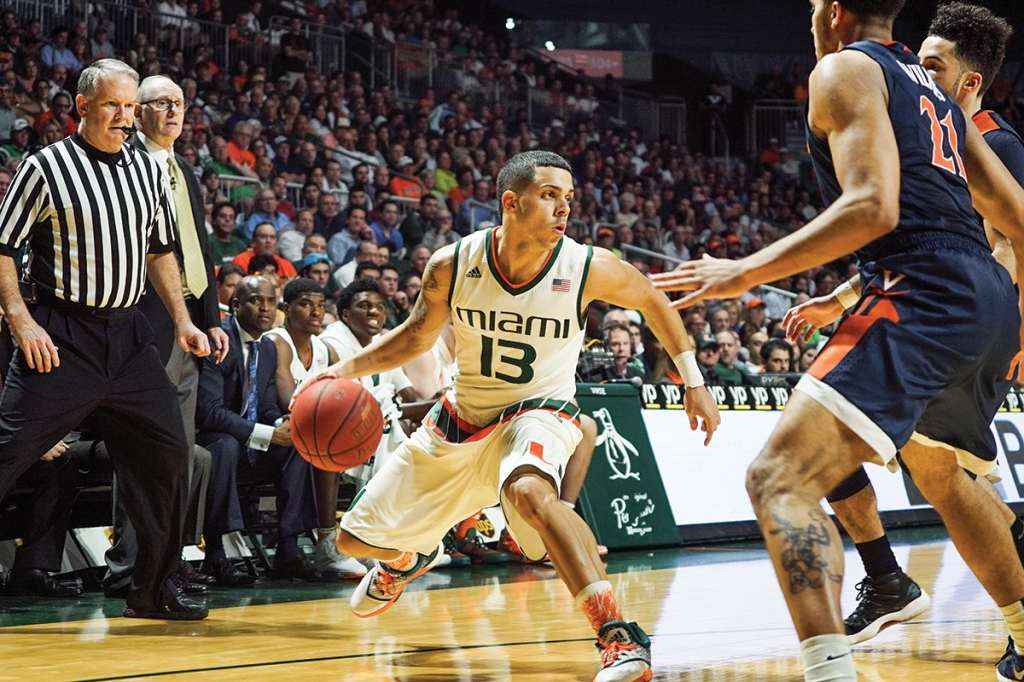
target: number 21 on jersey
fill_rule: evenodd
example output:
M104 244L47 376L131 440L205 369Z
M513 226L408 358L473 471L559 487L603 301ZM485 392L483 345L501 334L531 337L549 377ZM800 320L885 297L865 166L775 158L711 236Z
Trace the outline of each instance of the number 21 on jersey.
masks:
M959 154L958 148L959 140L954 124L952 111L947 112L946 116L940 121L934 105L928 97L922 95L920 99L921 114L928 116L930 120L933 151L932 164L937 167L960 177L966 181L963 162ZM943 147L947 142L952 152L952 157L946 157Z

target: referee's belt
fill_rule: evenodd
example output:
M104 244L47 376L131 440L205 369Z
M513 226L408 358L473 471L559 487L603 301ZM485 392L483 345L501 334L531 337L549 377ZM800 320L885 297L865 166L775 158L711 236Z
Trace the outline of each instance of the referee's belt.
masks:
M107 321L121 319L133 313L135 307L123 308L110 308L94 307L61 299L50 292L43 290L38 290L38 297L39 303L68 315L85 319L95 319Z

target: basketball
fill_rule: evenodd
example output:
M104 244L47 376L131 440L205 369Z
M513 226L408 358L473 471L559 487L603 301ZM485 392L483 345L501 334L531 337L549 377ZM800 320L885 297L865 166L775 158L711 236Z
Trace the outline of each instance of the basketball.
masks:
M376 398L358 383L345 379L321 379L302 392L295 401L290 418L293 443L299 454L316 468L339 472L355 467L367 461L375 452L382 437L384 424L382 412Z

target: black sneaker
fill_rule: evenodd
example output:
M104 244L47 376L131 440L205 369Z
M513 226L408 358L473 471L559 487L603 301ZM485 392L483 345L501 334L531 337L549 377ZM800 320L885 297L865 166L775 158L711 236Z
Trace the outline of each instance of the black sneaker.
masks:
M1006 648L1004 652L999 661L1000 662L1014 655L1015 655L1016 651L1014 643L1014 640L1012 636L1008 636L1008 643Z
M882 628L891 623L907 621L919 615L928 609L931 603L930 596L900 569L883 575L876 579L867 576L858 584L857 607L844 621L848 638L851 645L865 641L877 635Z
M1024 679L1024 657L1017 653L1011 636L1006 654L997 665L997 679L1001 682L1019 682Z

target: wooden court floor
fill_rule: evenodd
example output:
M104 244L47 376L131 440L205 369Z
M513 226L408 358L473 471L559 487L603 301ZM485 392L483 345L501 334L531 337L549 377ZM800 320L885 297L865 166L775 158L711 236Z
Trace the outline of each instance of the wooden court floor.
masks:
M554 682L591 680L598 664L591 631L551 568L508 566L439 569L415 582L392 609L377 619L357 620L346 608L352 585L262 584L251 590L219 590L210 599L211 617L198 623L163 623L119 618L121 604L91 593L73 602L7 599L0 603L0 680L341 680L359 682L394 682L513 680ZM656 680L699 681L801 681L797 642L765 552L756 545L615 554L608 558L610 575L629 619L639 621L652 636ZM1007 642L1001 616L949 543L933 530L897 533L899 562L933 595L933 607L915 622L893 627L854 650L861 681L873 682L994 680L994 666ZM855 554L848 551L843 612L851 610L862 570Z

